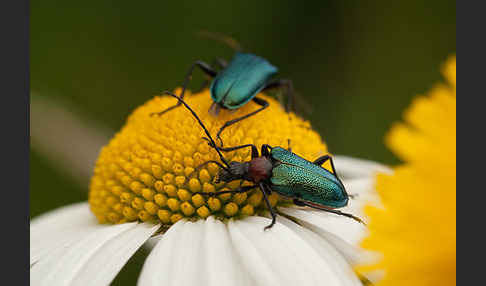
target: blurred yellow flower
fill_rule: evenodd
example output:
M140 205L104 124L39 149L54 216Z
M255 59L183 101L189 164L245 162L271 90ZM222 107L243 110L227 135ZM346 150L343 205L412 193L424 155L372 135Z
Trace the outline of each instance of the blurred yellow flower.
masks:
M452 56L443 67L443 73L449 83L436 85L427 95L416 97L404 115L405 123L396 123L386 137L386 144L405 163L395 168L392 175L381 174L377 176L376 188L379 193L384 208L369 206L364 210L370 218L370 236L363 241L362 247L383 253L383 259L375 265L359 267L361 271L385 269L385 276L377 285L456 285L456 57Z
M212 214L222 217L235 217L257 214L266 208L259 190L237 194L225 194L214 197L207 197L192 193L232 190L240 186L239 180L228 183L213 183L219 168L216 164L209 164L191 176L196 167L209 160L219 161L217 154L202 137L207 136L189 111L182 106L159 117L149 115L163 110L175 103L176 99L166 96L153 99L136 109L128 119L126 124L102 150L97 161L90 187L89 200L91 209L101 223L120 223L138 220L160 222L167 225L172 224L183 218L205 218ZM227 128L221 135L226 147L252 143L258 147L265 144L287 148L290 139L292 151L310 160L327 153L327 148L317 133L311 129L310 123L299 118L293 114L287 114L276 100L259 94L271 104L266 110ZM223 109L217 118L210 115L208 111L212 102L208 91L197 94L187 94L185 100L196 112L212 134L216 134L217 130L227 121L248 113L258 107L251 102L234 112ZM248 161L251 156L249 147L225 154L226 159L236 161ZM276 205L280 199L274 192L269 198L272 205Z

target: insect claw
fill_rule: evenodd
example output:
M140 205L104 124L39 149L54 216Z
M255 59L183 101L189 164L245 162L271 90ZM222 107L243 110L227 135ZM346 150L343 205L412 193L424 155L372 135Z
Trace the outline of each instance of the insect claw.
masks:
M358 221L364 225L367 226L367 224L362 220L358 218L357 219Z
M200 195L213 197L217 195L217 193L215 192L207 192L209 193L201 192L196 192L192 194L195 195L200 194Z
M264 231L266 231L271 228L273 227L274 223L271 223L271 224L264 227Z
M335 213L339 215L342 215L350 218L366 226L366 224L363 220L358 217L348 213L346 213L339 211L331 211L327 210L327 211Z
M217 134L217 138L220 142L220 146L223 147L223 142L220 136L218 135Z
M272 216L272 220L270 224L264 227L264 231L266 231L274 226L276 222L276 214L273 214L273 211L271 211L272 213L271 212Z
M354 199L360 195L357 193L354 194L348 194L348 198L349 197L352 199Z
M213 148L217 149L218 147L213 144L213 142L206 137L202 137L202 139L208 141L208 145Z
M276 222L275 218L272 218L272 220L271 224L264 227L264 231L266 231L274 226Z
M367 225L363 220L358 217L351 215L347 216L358 222L366 226Z

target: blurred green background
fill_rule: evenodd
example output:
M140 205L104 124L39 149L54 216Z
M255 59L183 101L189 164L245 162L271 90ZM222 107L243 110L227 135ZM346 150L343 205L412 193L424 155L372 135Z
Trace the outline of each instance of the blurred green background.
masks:
M229 60L234 51L219 43L194 36L197 31L205 30L227 34L238 40L246 50L266 58L280 69L279 77L292 78L297 90L313 108L313 112L308 118L327 143L331 152L370 159L393 165L399 161L384 147L383 138L391 123L400 119L402 112L414 95L423 93L441 78L439 70L446 57L456 51L456 1L321 1L317 2L279 1L69 1L31 1L30 40L31 91L38 97L64 101L88 118L117 131L132 110L160 92L180 85L190 64L199 59L210 62L218 55ZM31 217L67 203L86 200L88 184L80 184L67 175L49 157L33 146L30 157L30 205ZM144 261L139 254L130 263L114 283L134 284L134 274ZM197 88L203 78L198 72L191 88Z

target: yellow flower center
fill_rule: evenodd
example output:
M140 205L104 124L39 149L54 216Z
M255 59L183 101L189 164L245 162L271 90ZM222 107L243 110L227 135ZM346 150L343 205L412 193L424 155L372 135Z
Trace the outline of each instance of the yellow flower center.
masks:
M150 116L154 112L161 112L178 101L168 95L154 98L136 109L129 117L125 125L101 151L95 167L90 187L89 200L91 209L101 223L121 223L131 221L153 221L168 225L172 224L183 218L196 219L214 215L220 218L238 217L262 214L266 207L260 190L255 189L247 193L231 194L222 194L214 197L204 196L195 192L215 192L235 189L250 182L213 183L220 167L212 163L193 173L196 167L209 160L219 161L216 151L203 139L206 135L198 123L188 110L181 106L161 116ZM276 100L260 94L258 96L268 101L270 106L258 114L226 128L221 135L225 148L246 144L255 144L259 149L262 144L287 148L290 140L291 147L293 152L309 160L327 153L327 148L317 133L311 129L310 124L291 113L287 114ZM194 109L213 136L226 121L245 115L259 107L251 102L236 111L222 110L216 118L208 113L212 101L208 90L197 94L186 93L185 101ZM251 160L250 147L223 154L228 161L247 161ZM269 198L272 206L289 203L274 193Z

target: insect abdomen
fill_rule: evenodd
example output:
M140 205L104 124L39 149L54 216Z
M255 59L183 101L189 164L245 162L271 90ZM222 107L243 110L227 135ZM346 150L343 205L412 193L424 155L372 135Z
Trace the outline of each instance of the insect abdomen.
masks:
M322 177L312 172L307 172L300 168L294 166L284 165L282 164L274 168L271 180L272 184L272 189L282 195L289 197L296 198L322 205L337 208L347 206L348 198L343 188L339 185L332 181Z
M291 152L279 147L273 147L271 154L272 158L278 161L277 165L273 168L271 180L273 190L285 196L296 198L322 205L337 208L346 206L348 202L348 197L344 187L335 175L325 169L310 162L302 158Z
M217 75L212 82L210 88L212 99L217 103L221 103L225 108L232 109L238 108L250 101L265 85L273 75L277 73L278 69L272 65L266 60L253 54L237 53L228 66Z

